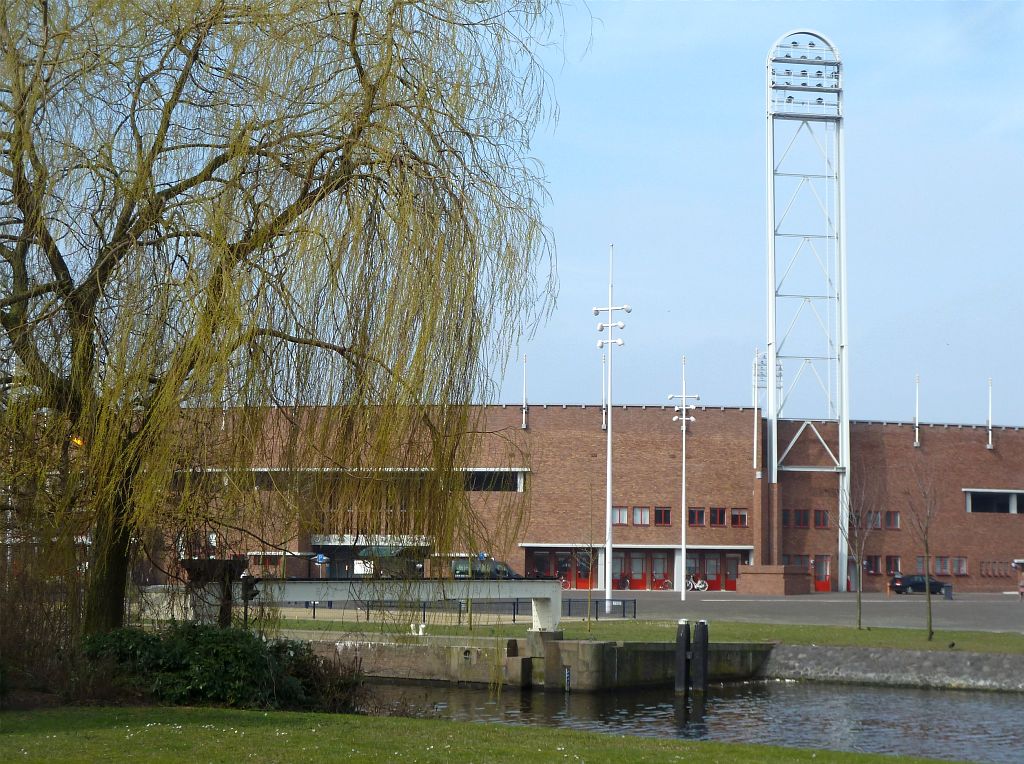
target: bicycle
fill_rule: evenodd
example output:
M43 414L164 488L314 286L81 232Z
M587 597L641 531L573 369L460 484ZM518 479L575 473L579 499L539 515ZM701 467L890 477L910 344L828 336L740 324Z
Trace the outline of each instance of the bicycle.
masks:
M655 585L655 589L660 590L670 590L673 588L672 581L666 578L661 580L657 581Z
M697 575L691 575L687 577L686 585L687 591L706 591L708 588L708 581Z

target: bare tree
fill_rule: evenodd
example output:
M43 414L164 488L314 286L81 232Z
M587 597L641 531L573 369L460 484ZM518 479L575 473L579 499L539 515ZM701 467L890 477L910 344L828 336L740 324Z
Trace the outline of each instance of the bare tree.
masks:
M395 499L396 484L379 478L383 468L418 468L417 480L405 482L400 526L448 543L467 525L457 466L466 448L467 404L487 393L487 377L520 331L542 313L553 290L549 235L541 223L542 177L527 155L535 126L551 114L544 73L533 53L552 23L544 2L426 0L247 2L224 0L37 1L3 4L0 19L0 354L7 367L3 428L33 446L10 453L9 474L50 493L52 500L23 503L22 525L51 529L90 545L84 629L96 633L122 624L126 578L134 551L156 530L239 520L218 513L244 494L244 470L258 457L349 470L329 484L331 505L316 506L312 524L373 526ZM173 481L210 462L222 467L221 501L211 502L203 480ZM294 500L287 508L300 521L310 504Z
M845 527L839 522L838 511L829 513L832 521L839 528L841 536L850 554L856 562L856 598L857 628L862 629L862 598L864 561L869 539L879 523L881 502L881 487L876 475L872 474L862 465L858 465L853 468L852 482L848 504L849 522Z
M932 609L930 577L931 564L930 543L931 526L939 511L938 490L933 476L925 471L919 458L913 465L911 472L912 482L906 493L908 516L907 526L921 545L923 552L923 570L925 583L924 590L926 598L927 612L926 620L928 640L932 640L934 635Z

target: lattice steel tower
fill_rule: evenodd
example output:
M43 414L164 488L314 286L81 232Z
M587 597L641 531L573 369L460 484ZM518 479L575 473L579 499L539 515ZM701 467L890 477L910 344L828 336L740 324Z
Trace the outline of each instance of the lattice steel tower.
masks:
M779 384L766 384L768 459L771 483L777 484L779 471L835 472L839 480L838 522L840 528L836 571L840 591L847 589L847 547L842 531L848 526L850 485L847 350L842 70L838 49L819 32L799 30L783 35L770 50L767 60L767 118L768 328L767 368L775 370ZM799 438L811 438L823 458L786 459ZM838 426L838 449L831 448L816 423L834 420ZM778 421L784 419L803 420L786 443L780 443Z

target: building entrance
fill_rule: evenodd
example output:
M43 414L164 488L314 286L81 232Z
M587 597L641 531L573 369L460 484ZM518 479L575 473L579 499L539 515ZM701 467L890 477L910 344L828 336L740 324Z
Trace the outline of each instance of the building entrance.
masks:
M747 559L747 553L722 550L687 551L687 563L688 575L698 575L708 581L708 590L721 591L735 591L737 587L737 581L740 574L740 567Z
M526 550L526 578L558 578L562 583L563 589L587 590L600 587L594 560L593 549L560 549Z

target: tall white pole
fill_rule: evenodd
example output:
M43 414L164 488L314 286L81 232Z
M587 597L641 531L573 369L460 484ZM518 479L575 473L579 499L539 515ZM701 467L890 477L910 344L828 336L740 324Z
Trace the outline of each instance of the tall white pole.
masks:
M988 432L987 449L993 449L992 430L992 378L988 377L988 407L987 430Z
M601 377L602 392L601 403L601 417L602 415L601 428L603 431L607 429L607 390L606 386L607 382L607 359L606 354L602 354L601 361L602 366Z
M598 315L602 312L607 312L608 320L597 325L598 331L608 330L608 338L597 342L598 349L607 346L606 411L605 421L606 429L606 503L605 512L606 518L604 585L606 596L606 612L610 612L612 607L613 586L612 565L613 545L612 530L613 526L612 485L612 416L613 396L612 392L613 368L613 347L617 345L621 346L624 341L620 338L614 338L614 328L624 329L624 323L611 321L616 311L632 312L629 305L617 306L613 305L613 265L614 245L609 245L608 306L601 308L593 308L594 315Z
M527 387L527 355L524 353L523 360L523 386L522 409L522 419L521 428L525 430L528 426L528 410Z
M686 466L686 448L687 432L685 355L682 359L682 380L681 397L683 405L683 414L681 424L681 507L680 516L681 538L681 557L682 575L680 581L680 589L681 601L685 602L686 594L687 565L686 556L686 541L688 522L688 514Z
M682 359L681 395L668 395L669 400L679 399L680 404L674 408L679 413L674 417L674 421L680 421L681 439L681 472L680 535L681 540L680 557L680 589L681 601L686 601L686 584L687 576L686 553L686 538L688 522L687 484L686 461L686 450L687 428L689 422L695 419L687 413L695 407L687 401L692 400L699 400L699 395L687 395L686 390L685 355Z
M608 340L609 341L607 371L606 462L606 515L605 572L606 612L611 612L611 600L613 596L612 570L613 550L613 522L612 513L613 509L612 488L613 481L612 450L612 381L613 351L614 343L613 338L614 326L612 321L613 291L613 262L614 244L609 246L608 315Z
M914 430L914 447L920 447L919 426L919 396L920 378L919 374L915 374L915 407Z

